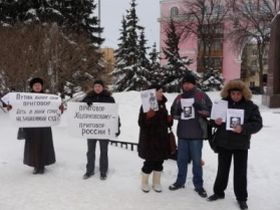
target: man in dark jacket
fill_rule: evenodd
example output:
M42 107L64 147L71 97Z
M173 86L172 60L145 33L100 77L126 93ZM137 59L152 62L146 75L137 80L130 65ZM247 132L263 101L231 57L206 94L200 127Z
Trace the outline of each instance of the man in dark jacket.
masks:
M262 127L262 119L258 107L250 100L252 96L251 92L247 86L240 80L232 80L226 84L221 93L223 100L228 100L228 108L235 109L244 110L244 124L234 126L233 130L227 130L226 125L221 118L216 119L215 123L218 128L215 139L218 147L218 169L214 187L214 194L208 198L209 201L213 201L224 198L225 194L224 192L227 186L228 182L230 168L232 157L234 161L234 189L235 195L241 210L248 209L247 200L248 195L247 190L247 169L248 151L250 144L251 135L259 131Z
M94 102L103 103L115 103L114 99L111 95L104 87L104 82L101 80L95 80L93 84L93 90L89 92L83 100L83 102L86 102L90 107ZM86 172L82 178L87 179L93 175L94 175L95 161L95 151L97 139L88 139L87 142L88 147L87 158ZM100 161L99 165L100 169L100 179L104 181L107 177L108 165L108 140L99 140L100 150ZM119 136L119 132L115 135ZM119 125L120 127L120 122Z
M176 190L184 187L186 181L189 158L191 158L193 165L193 183L196 191L202 198L207 196L206 192L203 187L202 168L201 162L203 141L206 126L205 125L206 121L205 118L209 116L212 104L210 98L203 92L196 88L196 80L194 74L188 74L183 78L182 85L183 93L177 96L173 103L171 109L171 113L175 119L178 119L177 135L178 137L178 155L177 159L178 173L176 182L169 187L170 190ZM190 101L188 105L185 104L186 99Z

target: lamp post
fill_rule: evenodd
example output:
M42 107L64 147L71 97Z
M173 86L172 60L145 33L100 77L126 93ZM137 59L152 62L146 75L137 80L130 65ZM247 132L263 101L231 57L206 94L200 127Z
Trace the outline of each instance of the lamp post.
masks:
M101 28L101 0L98 0L98 16L99 28ZM101 32L99 32L99 36L101 39Z

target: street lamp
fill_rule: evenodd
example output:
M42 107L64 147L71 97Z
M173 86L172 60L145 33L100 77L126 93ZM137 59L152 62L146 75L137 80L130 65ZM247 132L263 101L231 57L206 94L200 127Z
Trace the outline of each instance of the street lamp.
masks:
M98 17L99 21L98 19L99 24L99 28L101 28L101 0L98 0ZM101 33L99 31L99 37L101 37Z

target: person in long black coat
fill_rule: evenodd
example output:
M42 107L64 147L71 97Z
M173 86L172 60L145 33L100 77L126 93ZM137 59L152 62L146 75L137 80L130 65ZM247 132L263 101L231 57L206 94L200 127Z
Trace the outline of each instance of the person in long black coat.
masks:
M138 156L145 160L142 169L142 185L141 187L144 192L149 192L150 188L148 182L149 176L153 171L153 189L157 192L161 192L160 178L163 168L163 164L164 160L169 158L170 152L170 144L168 136L168 127L171 127L173 122L172 117L168 115L168 112L165 105L167 101L166 97L162 94L163 90L160 85L154 85L149 88L152 89L156 89L156 95L159 107L159 111L153 111L152 109L146 113L143 112L143 108L141 105L138 121L140 127L140 131L138 147Z
M224 192L227 186L228 182L230 167L233 158L234 164L234 189L235 195L241 210L248 209L247 200L248 195L247 188L247 173L248 151L250 147L250 143L251 135L258 132L262 127L262 119L257 105L256 105L250 100L252 96L251 92L247 86L240 80L231 80L226 84L221 93L222 99L228 101L228 108L244 110L244 124L234 126L233 130L226 130L226 123L223 123L221 118L215 119L215 123L218 128L215 139L218 149L218 169L216 179L214 185L214 194L208 198L209 201L213 201L224 198L225 194Z
M24 158L23 163L34 168L33 174L43 174L45 170L45 166L52 164L56 161L54 148L53 143L52 132L51 127L38 127L34 128L24 128L25 137ZM30 82L30 87L32 92L37 93L43 93L43 80L40 78L33 78Z

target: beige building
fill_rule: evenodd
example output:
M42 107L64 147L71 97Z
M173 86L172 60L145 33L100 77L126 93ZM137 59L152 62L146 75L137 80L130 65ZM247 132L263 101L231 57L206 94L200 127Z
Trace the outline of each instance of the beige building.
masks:
M107 84L112 84L112 78L111 74L114 68L115 63L114 50L113 48L102 48L101 51L103 54L104 60L104 64L106 77L105 79Z

